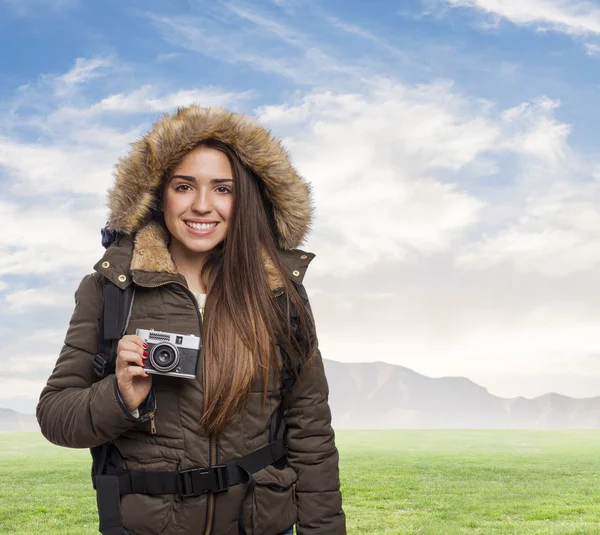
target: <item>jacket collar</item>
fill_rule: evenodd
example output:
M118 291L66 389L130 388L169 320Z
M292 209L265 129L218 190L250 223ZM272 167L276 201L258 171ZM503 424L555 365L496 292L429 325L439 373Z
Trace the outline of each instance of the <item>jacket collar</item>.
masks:
M169 283L179 283L187 287L187 282L184 276L178 272L167 246L168 238L168 231L156 221L152 221L143 227L132 237L128 235L119 235L116 240L106 251L103 257L94 265L94 269L113 282L119 288L124 289L132 283L142 286L158 286ZM315 255L298 249L289 251L279 250L279 258L284 268L286 276L296 283L301 283L308 265ZM281 278L268 255L264 254L263 259L267 274L270 288L275 292L280 291L283 285Z

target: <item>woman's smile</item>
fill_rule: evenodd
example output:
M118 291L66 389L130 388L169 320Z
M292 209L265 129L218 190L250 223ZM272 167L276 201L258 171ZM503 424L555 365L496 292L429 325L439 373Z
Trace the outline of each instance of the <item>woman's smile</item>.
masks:
M198 236L206 236L214 233L219 222L209 223L198 223L187 221L185 221L186 226L191 234Z

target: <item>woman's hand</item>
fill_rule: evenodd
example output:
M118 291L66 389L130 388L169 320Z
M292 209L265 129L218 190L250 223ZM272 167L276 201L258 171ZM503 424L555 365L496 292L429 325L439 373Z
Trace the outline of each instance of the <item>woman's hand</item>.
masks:
M152 382L152 377L142 368L148 355L144 341L139 335L126 335L119 340L117 349L116 370L116 375L117 383L122 399L129 411L135 410L144 400L148 395L150 391Z

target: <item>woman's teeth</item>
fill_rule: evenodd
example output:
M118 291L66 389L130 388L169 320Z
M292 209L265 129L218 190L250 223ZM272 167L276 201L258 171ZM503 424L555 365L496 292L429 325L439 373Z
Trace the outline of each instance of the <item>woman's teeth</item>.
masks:
M213 228L218 224L216 223L198 223L186 222L186 226L187 225L192 228L198 230L209 230Z

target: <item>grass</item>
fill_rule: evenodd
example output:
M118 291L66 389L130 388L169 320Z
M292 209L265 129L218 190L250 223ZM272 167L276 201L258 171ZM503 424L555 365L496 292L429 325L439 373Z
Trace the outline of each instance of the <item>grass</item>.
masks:
M339 450L342 487L349 534L388 535L515 534L600 535L600 431L399 430L395 431L337 431L337 442ZM87 450L71 450L52 446L36 433L0 433L0 534L41 535L53 534L84 535L97 533L95 498L89 477L90 457Z

